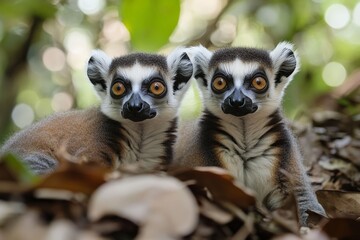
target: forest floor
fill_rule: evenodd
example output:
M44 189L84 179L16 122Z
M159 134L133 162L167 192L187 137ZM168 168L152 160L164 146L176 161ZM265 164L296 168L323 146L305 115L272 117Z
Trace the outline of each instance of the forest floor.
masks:
M300 227L297 218L296 201L292 201L292 209L281 209L271 212L256 206L255 199L249 190L237 184L226 171L218 168L202 167L191 169L172 169L166 172L158 171L145 173L132 166L113 172L101 168L78 163L63 151L59 153L62 160L59 170L43 178L34 177L12 156L5 157L0 163L0 240L41 239L152 239L331 239L360 239L360 95L358 90L336 100L327 95L320 103L326 105L327 111L315 111L307 117L306 124L299 120L291 125L301 144L307 171L319 201L325 209L327 216L322 216L314 212L309 212L309 228Z

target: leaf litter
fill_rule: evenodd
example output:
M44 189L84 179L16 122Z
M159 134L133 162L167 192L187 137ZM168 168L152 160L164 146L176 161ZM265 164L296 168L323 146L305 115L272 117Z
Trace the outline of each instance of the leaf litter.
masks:
M302 147L305 165L319 201L324 207L328 216L324 217L314 212L309 211L309 228L300 227L297 219L296 204L294 200L289 203L290 207L271 212L257 205L252 191L238 183L226 170L215 167L204 167L188 168L172 167L166 171L143 172L137 165L124 166L121 170L111 171L69 156L64 149L59 150L60 167L54 172L40 178L32 175L15 156L4 156L0 163L0 239L18 240L23 239L44 239L55 240L60 239L89 240L122 239L275 239L280 240L303 239L360 239L360 114L350 114L339 103L333 111L315 112L311 118L311 124L302 125L297 122L292 125Z

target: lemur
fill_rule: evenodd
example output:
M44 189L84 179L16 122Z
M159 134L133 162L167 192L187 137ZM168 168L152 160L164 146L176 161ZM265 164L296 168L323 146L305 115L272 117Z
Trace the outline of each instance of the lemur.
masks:
M177 125L177 111L181 100L188 86L187 82L193 74L193 65L183 48L178 48L167 57L155 54L135 53L112 59L100 50L95 50L88 62L87 75L101 99L101 106L85 110L75 110L55 114L19 132L9 139L0 150L0 155L9 152L17 155L27 163L31 170L38 174L45 174L54 170L59 163L55 153L64 145L67 152L78 159L82 159L116 169L120 164L140 162L145 169L152 169L172 161L173 147Z
M189 55L193 53L195 69L194 74L203 98L203 111L201 117L195 121L189 121L180 123L177 141L175 147L175 163L190 166L220 166L230 171L241 183L255 191L258 201L271 210L278 208L284 205L290 194L294 194L299 207L300 224L306 225L307 213L308 209L324 214L324 210L318 202L309 182L302 163L302 158L297 143L287 125L281 111L281 103L284 91L299 68L299 60L291 44L283 42L279 44L271 51L254 48L227 48L211 52L202 46L190 48Z

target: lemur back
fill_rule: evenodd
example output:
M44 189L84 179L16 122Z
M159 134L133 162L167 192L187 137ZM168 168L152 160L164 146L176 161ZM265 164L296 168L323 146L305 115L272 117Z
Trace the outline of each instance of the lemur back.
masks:
M254 190L260 203L272 210L283 206L291 193L295 194L299 207L301 224L306 226L306 210L310 209L324 214L323 208L317 201L306 176L298 146L282 115L281 108L281 103L284 90L298 70L298 59L290 44L281 43L271 52L253 48L232 48L219 50L213 53L202 47L195 47L190 50L195 60L195 77L202 94L204 108L201 118L193 122L181 123L175 150L175 162L183 165L192 166L202 165L219 166L227 169L244 185Z
M89 61L87 74L101 99L101 107L84 110L76 110L55 114L19 132L9 139L0 150L0 155L9 152L14 153L24 160L35 173L44 174L54 170L58 164L57 155L62 146L69 154L79 159L93 163L115 168L124 163L140 163L141 167L148 169L157 168L172 161L173 152L172 147L174 142L177 125L177 110L184 93L188 87L187 83L192 74L192 64L186 53L181 49L177 49L167 57L153 54L146 54L138 53L111 59L101 51L95 51Z

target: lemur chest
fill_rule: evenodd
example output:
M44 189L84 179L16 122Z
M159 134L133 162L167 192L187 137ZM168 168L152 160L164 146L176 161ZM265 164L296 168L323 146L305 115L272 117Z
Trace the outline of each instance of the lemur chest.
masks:
M120 139L121 153L119 161L122 164L133 164L135 163L142 167L146 169L152 169L161 164L168 158L166 150L166 145L163 143L166 142L167 136L166 132L152 132L148 133L140 129L134 131L128 130L124 135L124 139Z
M239 131L239 129L235 129L228 127L219 132L215 137L215 139L222 144L217 144L214 148L214 154L219 161L221 166L225 168L244 185L254 190L260 199L264 198L267 194L275 188L276 182L274 176L274 174L278 159L277 150L271 146L275 140L276 136L265 134L267 130L266 127L257 131Z

